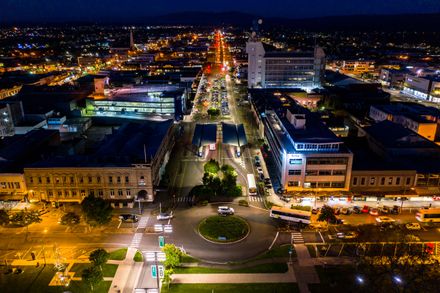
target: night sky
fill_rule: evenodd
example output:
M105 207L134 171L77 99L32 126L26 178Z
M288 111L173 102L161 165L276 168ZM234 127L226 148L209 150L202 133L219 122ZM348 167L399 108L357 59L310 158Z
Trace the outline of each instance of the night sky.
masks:
M440 12L440 0L300 0L199 0L82 0L0 0L0 22L23 21L35 22L46 21L119 21L178 12L191 11L208 11L212 12L231 11L237 11L266 16L275 16L293 18L300 18L336 15L363 14L429 13Z

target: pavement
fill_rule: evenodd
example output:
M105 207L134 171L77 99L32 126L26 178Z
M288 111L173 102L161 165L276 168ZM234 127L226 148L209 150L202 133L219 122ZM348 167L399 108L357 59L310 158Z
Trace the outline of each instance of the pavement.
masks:
M136 286L136 283L141 271L143 263L141 262L136 262L132 259L137 251L137 249L133 247L129 247L125 259L122 261L110 261L107 263L114 263L119 265L115 275L113 278L111 286L109 292L115 292L132 293Z
M257 274L248 274L244 273L236 274L175 274L173 276L173 283L200 283L204 284L221 283L292 283L296 282L296 278L293 269L292 265L288 264L288 271L285 273Z

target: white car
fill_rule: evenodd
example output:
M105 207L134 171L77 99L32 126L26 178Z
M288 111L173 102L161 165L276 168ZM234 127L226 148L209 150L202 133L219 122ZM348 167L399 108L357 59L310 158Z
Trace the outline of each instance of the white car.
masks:
M263 169L261 167L257 167L257 171L259 174L263 174Z
M405 225L406 229L411 230L419 230L421 229L421 225L418 223L409 223Z
M221 215L225 215L223 216L229 215L233 215L235 212L233 208L226 206L219 206L218 209L218 214Z
M395 222L395 220L389 217L385 216L379 216L381 217L377 217L376 220L379 223L391 223Z
M157 216L157 220L165 220L172 219L174 216L172 212L170 213L161 213L158 215Z

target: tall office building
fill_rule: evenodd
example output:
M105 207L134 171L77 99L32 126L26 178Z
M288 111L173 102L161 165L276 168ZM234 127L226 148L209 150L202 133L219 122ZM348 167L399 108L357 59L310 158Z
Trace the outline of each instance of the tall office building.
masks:
M246 45L246 51L248 55L248 88L294 88L311 89L320 87L323 79L325 67L325 54L322 48L316 46L313 51L270 51L266 50L262 42L254 38L250 38Z

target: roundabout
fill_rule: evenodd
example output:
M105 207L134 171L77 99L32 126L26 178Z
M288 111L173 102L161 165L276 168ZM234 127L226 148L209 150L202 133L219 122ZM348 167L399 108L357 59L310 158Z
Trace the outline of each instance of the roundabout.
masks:
M246 220L240 217L234 216L211 216L204 219L199 223L198 228L199 235L208 241L216 243L234 243L238 242L242 240L248 236L250 232L250 227Z
M219 204L212 204L202 207L195 207L175 210L174 229L171 240L178 246L184 248L188 254L201 260L213 262L224 263L249 259L267 251L274 240L277 233L277 230L272 219L270 218L267 210L248 207L244 207L232 204L235 210L235 216L220 217L224 219L233 218L238 218L242 220L246 223L248 230L244 236L238 237L234 240L226 238L226 240L219 241L218 237L225 236L223 232L219 232L211 234L200 233L200 225L207 219L213 217L217 217L217 211ZM211 238L204 236L202 234L210 236Z

